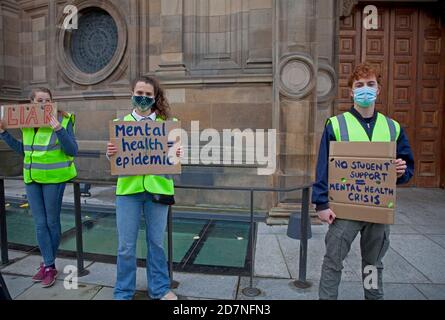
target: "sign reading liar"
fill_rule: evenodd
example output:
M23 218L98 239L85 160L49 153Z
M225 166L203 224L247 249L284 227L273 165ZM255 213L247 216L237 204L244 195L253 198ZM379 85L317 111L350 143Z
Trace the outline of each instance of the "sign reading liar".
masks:
M394 218L396 186L395 151L395 143L381 142L331 142L331 147L329 159L329 174L328 185L330 206L338 218L379 223L393 224Z
M136 175L159 174L177 174L181 173L181 165L178 158L175 153L180 145L180 122L174 121L159 122L153 121L142 121L138 122L124 121L111 121L109 126L110 140L116 146L118 151L116 155L111 158L111 175Z
M53 103L47 103L43 104L29 104L9 105L1 106L1 118L6 128L12 129L15 128L28 128L45 127L49 127L50 125L51 116L57 117L57 104Z

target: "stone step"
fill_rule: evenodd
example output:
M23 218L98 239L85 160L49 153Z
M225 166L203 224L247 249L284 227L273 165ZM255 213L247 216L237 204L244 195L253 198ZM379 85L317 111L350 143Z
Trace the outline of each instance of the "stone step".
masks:
M266 224L269 225L287 225L288 223L288 218L282 217L268 217L266 220ZM319 219L318 217L311 217L311 224L314 225L321 225L322 223Z
M266 224L269 225L287 225L288 223L288 219L285 218L269 217L266 220Z
M301 203L280 203L274 207L269 210L269 214L267 214L271 217L281 217L285 218L289 217L291 213L296 212L301 212ZM309 209L309 214L311 217L316 216L316 212L312 206L310 206Z
M174 211L181 212L203 213L208 214L231 214L250 215L250 209L224 206L196 206L180 205L174 205ZM253 213L256 215L266 215L268 211L255 208Z

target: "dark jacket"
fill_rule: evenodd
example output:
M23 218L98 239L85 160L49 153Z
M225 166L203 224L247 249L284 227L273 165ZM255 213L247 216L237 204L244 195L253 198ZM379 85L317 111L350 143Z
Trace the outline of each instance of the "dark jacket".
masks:
M316 210L319 211L329 208L328 193L328 162L330 141L336 141L335 135L333 131L332 125L329 120L325 128L321 139L316 170L316 180L312 189L312 203L316 205ZM413 175L414 169L414 158L406 135L402 127L400 129L400 134L397 140L397 158L400 158L406 161L407 168L404 175L397 180L397 184L407 183ZM372 118L365 119L360 114L353 106L350 111L359 121L367 133L369 138L371 139L377 116L377 112L375 112Z

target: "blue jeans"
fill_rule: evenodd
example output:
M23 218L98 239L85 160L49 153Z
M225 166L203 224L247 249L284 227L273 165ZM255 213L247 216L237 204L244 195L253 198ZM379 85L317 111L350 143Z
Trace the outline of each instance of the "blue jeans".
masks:
M65 183L57 184L47 184L31 183L26 185L27 196L35 223L36 236L40 251L42 255L45 266L49 266L55 263L57 252L60 242L61 230L60 217L63 195L65 188Z
M152 202L152 195L147 192L124 196L117 196L116 201L116 215L118 238L117 277L114 292L114 299L121 300L128 300L132 299L136 288L136 245L141 215L142 212L145 218L146 230L147 256L146 266L148 294L153 299L158 299L164 296L170 289L170 281L167 263L163 246L168 214L168 206Z

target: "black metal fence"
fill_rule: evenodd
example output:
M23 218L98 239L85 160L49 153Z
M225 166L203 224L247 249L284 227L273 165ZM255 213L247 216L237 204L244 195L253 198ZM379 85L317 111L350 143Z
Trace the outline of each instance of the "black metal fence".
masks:
M307 258L308 224L310 223L309 212L309 191L312 184L308 183L299 186L288 188L272 188L217 186L185 185L175 185L175 189L210 190L248 192L250 195L250 226L251 260L249 274L250 278L249 287L243 289L243 293L247 296L253 297L260 294L260 290L254 287L253 282L255 263L255 245L256 241L254 209L254 197L255 193L273 192L287 193L289 192L302 191L301 220L301 230L298 283L303 284L308 284L306 280ZM80 184L103 185L113 185L116 183L112 181L82 180L74 180L69 182L73 184L74 192L74 202L76 245L76 258L77 262L78 276L81 277L88 274L88 270L84 268L84 259L82 222L81 211L82 213ZM15 177L0 177L0 237L1 259L2 264L9 264L8 251L7 223L6 219L5 180L21 180L21 178ZM172 239L173 211L171 206L168 212L168 222L167 226L168 238L168 253L169 271L173 286L178 285L173 282L173 246Z

